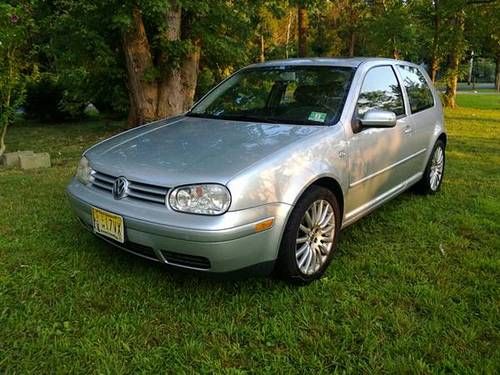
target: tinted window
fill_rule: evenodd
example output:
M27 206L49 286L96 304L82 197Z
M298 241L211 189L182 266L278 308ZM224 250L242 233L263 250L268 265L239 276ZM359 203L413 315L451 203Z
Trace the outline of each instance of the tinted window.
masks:
M408 95L410 104L411 112L415 113L431 107L434 105L434 101L432 93L422 73L417 68L409 66L399 65L397 66L402 77L403 83Z
M364 79L361 91L357 103L358 117L362 118L367 111L376 109L390 111L394 112L397 116L405 114L401 89L394 72L390 66L382 66L373 68L367 73Z
M337 120L342 110L344 102L350 86L353 69L344 67L314 66L292 67L277 67L246 69L236 74L214 90L196 106L192 110L188 115L202 117L248 121L277 122L297 124L326 125Z

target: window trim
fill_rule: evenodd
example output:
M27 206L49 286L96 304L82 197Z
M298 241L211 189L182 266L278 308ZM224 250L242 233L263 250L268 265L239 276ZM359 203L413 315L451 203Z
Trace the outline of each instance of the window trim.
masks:
M404 118L408 116L409 114L405 99L405 91L404 91L397 72L393 64L383 64L379 65L376 65L369 68L368 69L363 76L358 92L356 96L354 111L354 116L357 120L357 104L362 91L363 87L366 77L370 72L372 70L376 68L385 67L389 67L392 71L397 82L400 88L404 113L396 116L396 119L399 120Z
M434 91L428 79L420 67L408 64L396 63L395 68L397 69L402 81L400 85L404 90L406 96L408 100L408 109L410 115L416 114L436 107L436 100ZM428 89L431 94L433 105L418 110L414 112L411 105L410 96L404 84L404 79L399 67L408 67L416 69L420 73L424 79Z

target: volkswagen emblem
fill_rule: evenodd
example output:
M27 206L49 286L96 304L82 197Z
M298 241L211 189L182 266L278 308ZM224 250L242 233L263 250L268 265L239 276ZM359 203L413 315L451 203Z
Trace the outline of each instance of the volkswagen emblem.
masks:
M121 199L127 196L129 182L128 181L125 177L119 177L114 181L113 186L112 193L114 198L117 199Z

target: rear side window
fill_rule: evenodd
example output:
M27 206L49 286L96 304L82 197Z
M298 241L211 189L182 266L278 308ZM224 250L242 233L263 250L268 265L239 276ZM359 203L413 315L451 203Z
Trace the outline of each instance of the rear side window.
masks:
M405 114L402 93L401 89L392 67L388 66L379 66L369 70L364 79L362 87L357 104L357 113L359 118L363 118L366 112L377 109L380 110L392 111L398 116Z
M411 112L414 113L421 111L434 106L434 99L431 91L422 73L417 68L404 65L397 65L403 81L403 84L407 92L410 104Z

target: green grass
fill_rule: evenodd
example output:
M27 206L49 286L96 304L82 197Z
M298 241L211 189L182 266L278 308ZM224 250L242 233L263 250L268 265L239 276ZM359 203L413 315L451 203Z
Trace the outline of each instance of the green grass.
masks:
M120 130L120 124L95 122L56 125L18 124L10 129L7 140L10 150L25 149L50 152L55 166L51 169L26 172L15 170L0 171L0 373L50 373L197 372L360 373L500 373L499 255L500 251L500 111L461 108L446 113L449 141L446 179L439 195L424 198L407 192L343 232L336 258L322 280L304 288L289 287L280 281L265 278L234 281L220 281L189 274L174 273L109 246L82 229L70 211L64 191L82 151L91 144Z
M479 109L496 110L500 111L500 94L495 91L490 92L482 93L473 94L475 93L459 93L457 96L457 104L459 107Z

